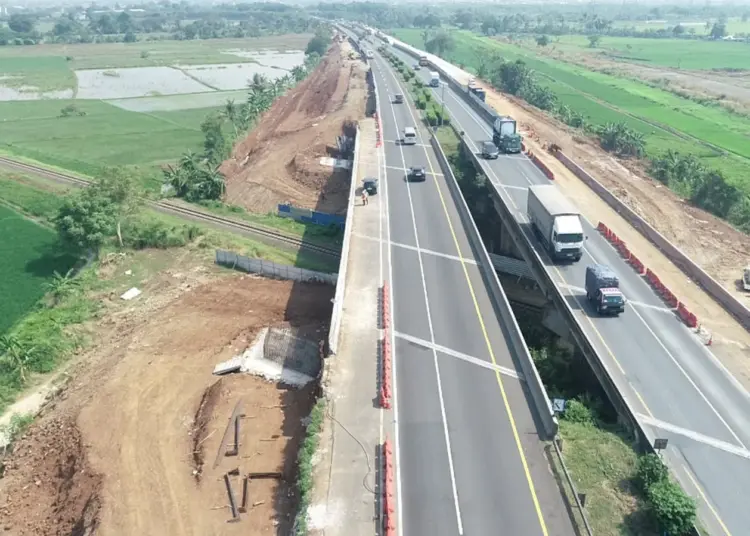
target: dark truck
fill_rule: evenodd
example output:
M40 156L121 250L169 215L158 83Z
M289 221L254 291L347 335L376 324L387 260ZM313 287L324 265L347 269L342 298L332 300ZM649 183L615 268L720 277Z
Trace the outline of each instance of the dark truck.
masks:
M517 125L515 120L508 116L499 116L495 121L493 125L493 141L500 151L507 154L512 153L520 153L522 150L522 139L520 135L517 131Z
M585 287L587 298L593 305L596 309L597 313L602 315L609 314L617 316L624 312L626 301L619 288L619 279L613 270L605 265L593 265L587 266L585 278Z

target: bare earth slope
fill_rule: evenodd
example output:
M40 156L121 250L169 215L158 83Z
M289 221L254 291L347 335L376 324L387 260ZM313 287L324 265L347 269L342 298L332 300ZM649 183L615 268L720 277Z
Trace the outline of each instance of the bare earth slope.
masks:
M321 157L336 157L336 137L346 133L346 125L364 117L367 92L366 81L366 68L360 60L350 59L351 48L348 43L334 43L315 71L304 81L278 100L262 118L259 125L243 140L236 145L230 158L222 166L221 170L227 178L227 201L256 212L275 212L279 203L290 202L294 205L332 213L345 213L349 184L348 170L337 171L320 163Z

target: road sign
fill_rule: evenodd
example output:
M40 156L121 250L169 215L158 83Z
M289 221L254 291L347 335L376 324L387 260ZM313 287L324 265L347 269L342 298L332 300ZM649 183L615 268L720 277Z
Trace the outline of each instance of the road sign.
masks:
M554 398L552 402L553 411L556 413L560 413L564 412L566 404L566 399Z
M654 440L654 449L658 451L666 449L668 443L668 439L662 439L658 438Z

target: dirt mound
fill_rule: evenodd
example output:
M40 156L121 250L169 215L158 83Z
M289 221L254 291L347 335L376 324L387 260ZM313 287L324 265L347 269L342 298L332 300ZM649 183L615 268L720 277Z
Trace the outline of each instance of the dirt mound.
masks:
M258 125L247 137L236 145L230 158L222 164L221 170L227 178L227 201L260 213L275 212L279 203L289 202L297 206L332 213L342 213L346 210L349 187L349 173L320 163L322 157L339 157L336 138L343 134L352 135L352 123L364 117L367 94L366 76L367 66L360 61L349 59L350 45L335 43L312 74L299 85L277 100Z
M80 361L64 393L47 407L46 413L17 444L6 460L5 477L0 479L0 532L20 536L44 535L77 536L99 535L138 536L268 535L290 531L298 500L295 488L295 462L304 433L303 419L311 411L316 385L293 391L248 375L234 375L218 379L211 374L215 364L243 351L265 326L294 327L313 340L325 339L334 289L329 286L276 281L215 270L202 263L195 267L181 255L172 261L180 270L163 270L138 286L144 294L131 302L113 301L93 330L97 348ZM222 475L237 468L242 476L252 471L280 474L282 478L251 481L247 509L238 523L226 523L231 517ZM238 456L225 456L220 444L237 402L243 404ZM239 477L231 477L235 496L240 501L242 488ZM123 265L113 268L113 274L124 271Z
M86 536L94 533L98 525L98 518L101 504L99 495L103 478L94 472L89 465L81 434L74 420L68 416L43 421L34 426L16 443L13 453L5 461L4 503L0 508L0 524L7 531L18 536L61 535Z

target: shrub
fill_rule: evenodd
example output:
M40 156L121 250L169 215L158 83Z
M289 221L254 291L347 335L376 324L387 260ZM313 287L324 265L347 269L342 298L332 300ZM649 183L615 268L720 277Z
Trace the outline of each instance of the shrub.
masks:
M580 401L576 399L572 399L567 402L563 416L564 419L570 422L586 425L593 425L595 422L594 416L592 410L585 405Z
M134 249L157 248L163 249L183 246L202 234L201 228L193 225L170 225L159 220L139 218L127 223L123 230L123 240L125 245Z
M416 101L416 105L418 109L423 110L427 109L426 108L427 104L423 96L419 96Z
M692 530L696 520L696 502L684 492L679 486L668 479L652 484L648 491L648 497L657 520L663 529L673 536L688 535Z
M304 536L307 532L307 510L310 503L313 484L313 465L312 460L319 443L319 435L323 422L325 407L325 398L319 398L310 414L304 441L300 449L298 457L298 477L297 484L300 500L296 528L296 536Z
M652 453L642 456L638 459L636 475L639 485L644 492L648 492L649 488L655 484L668 479L668 469L657 454Z

